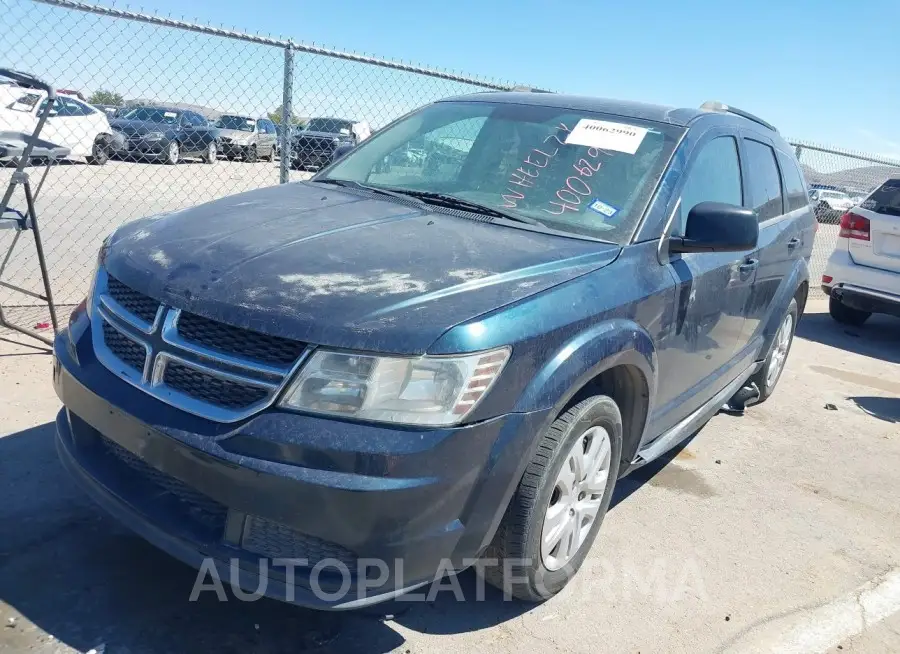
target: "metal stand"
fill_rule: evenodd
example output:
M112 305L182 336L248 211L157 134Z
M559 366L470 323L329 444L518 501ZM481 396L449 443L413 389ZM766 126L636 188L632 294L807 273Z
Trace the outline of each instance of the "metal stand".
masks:
M58 331L58 322L52 295L50 280L39 230L35 200L48 175L51 164L57 154L69 154L64 148L57 148L55 153L51 153L36 193L32 193L29 176L24 170L36 145L49 145L52 151L54 145L39 141L40 133L50 113L56 98L56 92L50 85L26 73L0 68L0 75L13 79L27 87L41 89L47 92L48 101L33 134L25 136L23 148L19 151L12 145L4 146L2 154L14 158L18 164L0 203L0 229L15 229L16 233L0 265L0 286L46 302L48 307L54 334ZM42 277L44 291L42 295L3 281L2 277L22 234L25 230L32 231ZM26 335L52 346L53 340L33 330L8 321L0 301L0 328L7 328ZM23 186L26 204L26 213L7 208L17 186Z

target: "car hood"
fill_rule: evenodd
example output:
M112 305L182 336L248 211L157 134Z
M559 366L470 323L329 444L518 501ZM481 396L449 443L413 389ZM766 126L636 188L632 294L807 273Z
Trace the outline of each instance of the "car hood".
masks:
M293 132L294 138L307 137L312 137L325 139L342 140L350 140L351 136L343 134L305 130Z
M253 137L253 132L248 132L239 130L219 128L216 128L220 136L235 140L249 140Z
M422 353L448 328L606 265L614 260L621 249L616 245L559 236L451 216L387 200L375 199L318 184L296 183L252 191L188 209L143 219L121 227L111 238L105 254L106 269L120 281L169 305L237 326L317 344L396 353Z
M137 120L115 119L109 122L112 129L131 135L131 134L138 135L145 134L151 132L164 132L172 130L177 127L171 124Z

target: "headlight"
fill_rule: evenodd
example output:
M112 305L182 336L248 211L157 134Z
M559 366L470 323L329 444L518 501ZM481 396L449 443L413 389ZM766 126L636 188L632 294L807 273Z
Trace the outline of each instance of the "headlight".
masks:
M289 387L281 403L283 407L319 413L385 422L425 425L452 425L460 422L468 416L496 381L509 357L509 347L491 351L459 356L425 356L413 358L387 357L321 350L315 352Z
M160 140L164 137L163 133L159 132L151 132L144 135L144 140Z

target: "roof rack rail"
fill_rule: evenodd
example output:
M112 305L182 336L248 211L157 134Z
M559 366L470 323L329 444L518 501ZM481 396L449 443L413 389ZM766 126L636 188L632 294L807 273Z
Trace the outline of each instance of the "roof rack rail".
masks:
M714 111L714 112L729 113L740 116L774 131L778 134L778 129L771 124L755 115L740 109L718 101L706 101L700 107L701 110Z
M554 93L553 91L520 85L516 85L508 90L519 92L546 93Z

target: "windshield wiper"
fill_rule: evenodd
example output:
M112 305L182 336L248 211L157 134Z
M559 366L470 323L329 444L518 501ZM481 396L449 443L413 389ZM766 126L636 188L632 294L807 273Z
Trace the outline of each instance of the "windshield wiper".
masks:
M403 200L409 202L409 195L389 189L367 185L353 180L327 178L323 179L311 180L319 183L330 184L341 187L358 189L368 191Z
M391 188L366 185L356 181L326 178L325 179L314 180L320 183L326 183L338 186L365 190L404 200L412 198L428 203L475 213L541 227L547 227L544 223L532 218L512 214L482 204L469 201L450 195L437 192Z
M546 226L536 219L520 216L478 203L462 199L455 196L437 192L401 189L389 189L393 192L414 197L429 203L449 208L453 208L493 217L502 218L517 222L544 227Z

